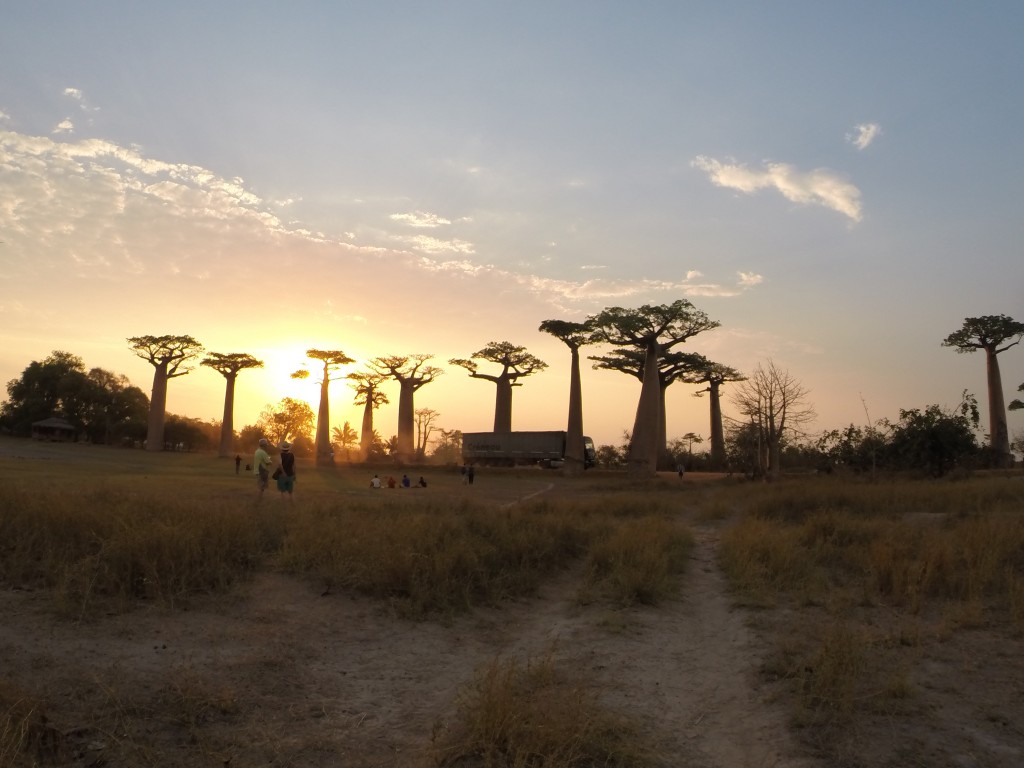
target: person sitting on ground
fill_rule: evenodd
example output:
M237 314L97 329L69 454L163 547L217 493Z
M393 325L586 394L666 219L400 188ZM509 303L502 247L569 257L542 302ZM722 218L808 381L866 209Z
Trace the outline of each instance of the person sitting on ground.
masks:
M376 473L371 480L370 483L370 488L380 489L382 486L379 476Z
M411 485L411 481L407 474L403 474L401 482L401 486L404 488L409 488Z
M387 486L392 489L396 487L397 484L395 478L392 476L388 476L387 481Z
M427 488L427 483L424 477L422 475L417 482L417 487Z

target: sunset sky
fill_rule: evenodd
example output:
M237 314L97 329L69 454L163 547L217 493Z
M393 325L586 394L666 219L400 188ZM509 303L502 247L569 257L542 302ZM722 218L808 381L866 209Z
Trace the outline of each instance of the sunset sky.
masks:
M770 359L806 385L818 417L812 432L899 415L898 409L957 404L965 388L985 402L985 359L939 346L969 316L1004 313L1024 322L1024 5L1019 2L563 2L58 2L4 3L0 40L0 383L59 348L129 378L149 394L153 368L132 355L125 337L189 333L214 352L248 352L266 361L266 370L242 372L237 389L235 428L254 422L264 407L290 395L317 403L317 363L304 357L307 348L340 349L361 363L377 355L429 353L446 374L418 391L415 405L440 411L439 426L475 432L492 428L494 387L447 363L499 340L523 345L551 366L514 391L514 429L565 429L569 354L563 343L536 330L544 319L580 320L604 308L688 299L722 325L683 346L745 372ZM585 429L599 443L617 443L632 425L640 382L584 366ZM169 383L168 411L204 419L220 419L225 380L213 370L198 369ZM668 437L708 433L708 404L681 383L668 392ZM332 384L331 426L361 421L347 384ZM1024 380L1024 347L1000 355L1007 401ZM396 432L397 385L375 422L385 439ZM1024 411L1010 414L1010 435L1024 431ZM305 363L313 375L305 383L288 377Z

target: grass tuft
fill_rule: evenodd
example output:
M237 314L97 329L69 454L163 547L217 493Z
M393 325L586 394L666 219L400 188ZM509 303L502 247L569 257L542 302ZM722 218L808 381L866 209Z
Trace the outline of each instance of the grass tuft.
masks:
M602 706L594 687L569 678L556 667L551 655L545 658L522 663L498 658L478 671L474 681L463 691L459 701L457 718L452 724L436 726L433 739L433 764L439 768L589 768L594 765L615 768L636 768L649 764L638 742L636 727L624 717Z

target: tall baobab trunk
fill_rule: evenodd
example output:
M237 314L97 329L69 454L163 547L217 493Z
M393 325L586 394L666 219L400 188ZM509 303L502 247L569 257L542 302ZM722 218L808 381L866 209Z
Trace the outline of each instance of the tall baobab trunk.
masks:
M661 412L661 388L658 368L659 344L653 340L647 346L641 395L638 403L627 463L627 473L632 476L653 476L656 472L658 453L659 420Z
M512 381L500 379L495 382L496 386L496 393L494 423L494 432L503 433L508 433L512 431Z
M229 373L225 374L226 382L226 388L219 449L218 456L222 458L229 456L232 451L234 434L233 427L233 407L236 376Z
M410 378L400 380L398 416L397 451L398 459L402 462L411 462L415 457L415 428L414 405L415 380Z
M1009 449L1009 437L1005 403L997 354L995 349L985 348L986 360L990 434L990 445L996 466L1001 467L1011 467L1014 461L1013 456Z
M166 402L168 375L168 362L155 364L154 376L147 430L146 451L164 451L164 433L166 413Z
M325 366L324 380L321 384L320 401L318 411L315 441L316 447L316 465L333 465L333 454L331 449L329 421L329 398L328 393L329 377Z
M368 457L373 438L373 400L371 392L367 397L363 413L360 438L360 449L362 460L366 460Z
M725 466L726 460L725 444L721 405L720 384L716 381L710 381L709 386L710 410L710 456L712 466L717 469L721 469Z
M667 430L666 397L667 385L660 381L659 376L659 405L660 411L658 423L658 467L665 469L671 467L671 462L667 444Z
M567 432L565 454L565 474L574 475L581 473L585 467L585 460L583 440L582 392L580 368L580 360L578 348L571 347L571 366L569 400Z

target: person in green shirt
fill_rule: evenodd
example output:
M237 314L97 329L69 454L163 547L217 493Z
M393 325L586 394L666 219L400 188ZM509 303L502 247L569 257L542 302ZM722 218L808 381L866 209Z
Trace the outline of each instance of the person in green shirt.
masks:
M269 477L270 467L272 463L270 456L267 450L269 444L266 439L260 439L258 447L255 452L253 465L257 478L258 495L261 499L269 483Z

